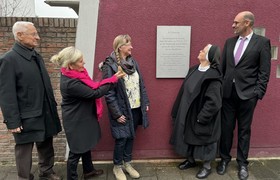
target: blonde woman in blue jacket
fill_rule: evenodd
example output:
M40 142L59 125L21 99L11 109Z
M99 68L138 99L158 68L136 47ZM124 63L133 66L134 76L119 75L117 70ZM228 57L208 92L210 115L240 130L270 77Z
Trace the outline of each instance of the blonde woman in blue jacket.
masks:
M131 55L132 48L130 35L119 35L114 39L113 46L114 50L109 57L108 56L102 66L103 78L108 78L110 77L121 68L126 74L123 78L119 80L115 87L106 94L105 97L109 111L109 115L112 135L115 139L115 143L113 159L114 167L113 172L117 180L126 180L126 177L122 169L122 165L132 178L139 178L140 175L131 165L133 144L136 130L138 125L143 125L144 128L147 128L149 124L147 116L147 112L149 109L149 102L142 76L139 70L139 66L135 60Z

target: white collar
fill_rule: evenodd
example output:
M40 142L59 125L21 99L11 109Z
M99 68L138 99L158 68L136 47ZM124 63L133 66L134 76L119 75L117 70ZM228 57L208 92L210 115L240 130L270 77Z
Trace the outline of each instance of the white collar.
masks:
M239 36L238 40L240 40L240 38L248 38L246 39L250 41L250 39L251 39L253 35L253 30L250 34L244 37Z
M203 72L207 71L210 67L210 65L202 67L203 66L199 65L198 70L202 72Z

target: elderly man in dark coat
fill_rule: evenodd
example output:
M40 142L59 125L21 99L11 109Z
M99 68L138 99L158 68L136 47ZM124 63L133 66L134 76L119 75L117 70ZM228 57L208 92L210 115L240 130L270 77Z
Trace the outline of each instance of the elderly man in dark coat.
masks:
M3 55L0 59L0 104L6 126L9 131L13 133L15 141L15 156L18 175L18 179L23 180L33 179L34 177L31 172L32 160L32 150L35 142L38 151L39 163L40 179L46 179L59 180L60 178L53 171L54 160L53 137L61 131L61 124L57 113L56 104L50 80L42 58L34 49L38 44L39 36L32 22L18 21L13 26L13 33L16 41L12 49Z

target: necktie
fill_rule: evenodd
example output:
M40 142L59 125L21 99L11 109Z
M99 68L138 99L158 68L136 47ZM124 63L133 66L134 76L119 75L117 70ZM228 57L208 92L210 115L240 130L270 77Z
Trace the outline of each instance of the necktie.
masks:
M234 57L235 59L235 65L237 65L240 59L242 52L244 44L244 42L245 42L247 38L241 38L241 41L236 52Z

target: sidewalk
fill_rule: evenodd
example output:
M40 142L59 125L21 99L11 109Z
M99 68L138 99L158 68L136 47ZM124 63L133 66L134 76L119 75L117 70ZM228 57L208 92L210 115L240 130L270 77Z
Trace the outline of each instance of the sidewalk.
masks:
M197 167L186 170L179 170L177 166L179 162L184 160L142 160L140 161L135 161L134 166L139 172L141 176L140 180L186 180L197 179L195 176L200 167ZM280 158L276 159L250 159L249 170L249 176L248 180L280 180ZM207 180L238 180L237 171L237 166L236 161L231 161L226 174L222 176L217 174L215 169L217 165L217 161L212 163L212 173L208 176ZM104 170L104 174L98 177L91 178L97 180L115 180L112 170L113 166L111 162L95 162L95 168ZM0 180L17 180L16 170L16 166L8 166L2 165L0 168ZM66 163L57 163L54 168L57 174L62 176L64 180L66 180ZM34 163L32 173L33 171L36 180L38 180L38 169L36 164ZM79 175L79 179L83 179L82 176L81 166L79 163L78 169ZM131 180L128 174L126 179ZM198 162L200 166L202 164Z

